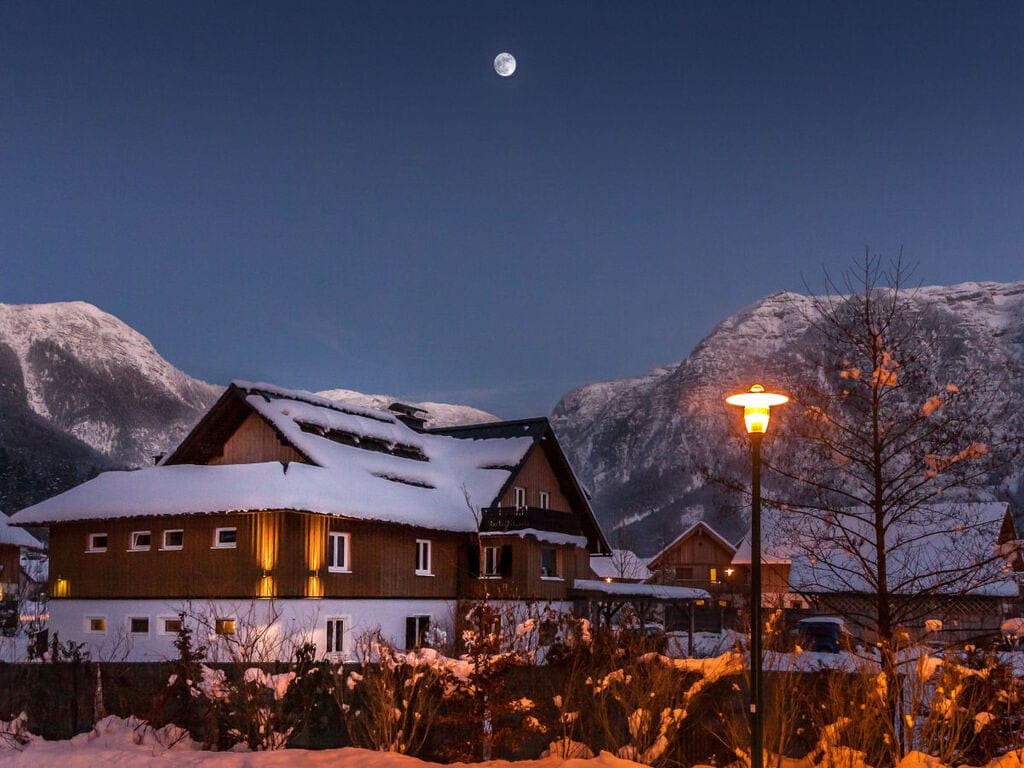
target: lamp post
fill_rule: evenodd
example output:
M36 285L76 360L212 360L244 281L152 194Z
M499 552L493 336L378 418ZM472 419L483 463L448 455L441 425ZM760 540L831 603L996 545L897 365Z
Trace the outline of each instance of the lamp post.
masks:
M761 442L769 423L771 406L786 404L788 396L766 392L762 385L754 383L747 392L731 395L725 399L728 404L743 407L745 427L750 440L752 469L751 546L751 631L750 654L751 680L750 722L751 732L751 768L763 768L763 692L762 685L761 550L760 519L761 509Z

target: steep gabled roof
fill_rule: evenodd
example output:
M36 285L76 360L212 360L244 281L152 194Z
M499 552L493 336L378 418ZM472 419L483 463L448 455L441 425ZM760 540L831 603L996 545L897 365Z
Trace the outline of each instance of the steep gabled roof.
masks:
M731 552L736 552L736 547L727 540L724 536L719 533L709 524L705 521L701 520L696 522L688 528L669 544L656 554L650 558L647 564L649 569L653 572L657 567L658 561L679 544L691 536L698 530L702 530L726 549Z
M65 493L19 512L14 518L18 525L37 525L71 520L282 509L387 521L443 530L475 531L476 519L467 504L467 496L478 507L491 505L535 442L531 436L499 437L471 440L414 431L389 412L338 403L306 392L282 389L272 385L235 381L179 448L160 466L129 472L108 472ZM215 458L233 431L254 412L268 424L283 442L298 451L308 462L215 465L183 462Z
M491 422L475 425L435 428L428 430L423 434L452 436L457 439L475 441L502 439L520 439L528 435L534 442L532 450L543 450L560 482L562 492L574 507L584 511L582 524L592 550L606 554L611 552L611 548L596 517L587 494L547 418L535 418L501 422ZM515 475L513 471L495 498L503 496Z

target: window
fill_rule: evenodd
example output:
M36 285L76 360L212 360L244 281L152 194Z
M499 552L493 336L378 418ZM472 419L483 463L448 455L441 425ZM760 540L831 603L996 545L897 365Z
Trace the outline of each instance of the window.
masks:
M108 537L107 533L92 533L88 535L87 544L87 552L103 552L107 551L108 545Z
M237 528L231 527L229 528L217 528L215 532L213 548L235 548L237 544Z
M149 617L129 617L129 632L134 635L149 634Z
M215 621L215 631L217 635L236 635L236 620L233 618L217 618Z
M557 549L553 547L543 547L541 551L541 578L555 578L559 577L557 563Z
M500 575L500 556L501 548L496 546L485 546L483 549L483 563L482 576L495 577Z
M712 584L716 584L720 583L720 579L717 567L710 567L709 570L709 579Z
M158 621L158 629L160 634L165 635L176 635L183 629L183 623L181 617L161 617Z
M328 570L332 572L350 572L349 559L349 552L350 534L332 532L329 534L328 549Z
M527 506L526 499L526 489L522 487L514 487L514 507L521 510Z
M674 568L674 578L677 580L688 581L693 580L693 570L692 566L678 566Z
M97 633L101 634L106 632L107 626L107 621L105 617L87 617L87 632L92 633Z
M135 551L146 551L150 549L151 543L151 535L150 531L134 531L131 533L130 544L130 550Z
M179 550L183 548L184 534L183 530L178 529L176 530L167 530L163 531L162 550Z
M327 654L340 654L347 652L345 637L346 622L345 618L336 617L327 619L326 626L326 650Z
M406 650L422 647L426 644L427 637L430 627L430 616L412 616L407 618L406 623L406 642L405 646Z
M539 499L538 504L541 509L549 509L550 501L550 496L549 492L545 491L539 491L538 498Z
M415 571L416 575L433 575L431 568L431 540L418 539L416 542L416 554Z

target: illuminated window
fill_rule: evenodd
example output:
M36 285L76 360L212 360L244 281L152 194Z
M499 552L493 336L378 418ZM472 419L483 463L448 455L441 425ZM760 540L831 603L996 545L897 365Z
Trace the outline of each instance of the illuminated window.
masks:
M88 535L87 544L87 552L106 552L108 547L108 537L107 533L92 533Z
M129 617L129 630L132 635L148 635L149 631L149 617Z
M233 618L217 618L215 621L215 632L219 635L236 635L236 620Z
M326 620L326 652L329 654L340 654L344 653L348 650L346 646L346 619L342 617L333 617Z
M711 583L715 584L720 583L720 580L718 570L716 567L711 567L709 570L709 579Z
M418 539L416 542L416 554L415 571L416 575L432 575L431 551L432 547L430 540Z
M237 528L233 527L227 527L223 528L217 528L215 532L213 548L235 548L237 545Z
M539 491L538 496L539 499L538 504L541 509L549 509L550 501L550 496L549 492L545 491Z
M130 551L148 551L151 546L151 531L134 531L131 533L130 544Z
M349 557L349 552L350 534L346 533L332 532L329 535L328 548L328 570L331 572L350 572Z
M183 530L179 529L175 530L167 530L163 531L163 536L162 549L167 550L179 550L183 548L184 534Z
M97 633L101 634L106 632L107 626L107 621L105 617L87 617L87 632L92 633Z
M522 487L514 487L514 507L521 510L527 506L526 495L526 489Z

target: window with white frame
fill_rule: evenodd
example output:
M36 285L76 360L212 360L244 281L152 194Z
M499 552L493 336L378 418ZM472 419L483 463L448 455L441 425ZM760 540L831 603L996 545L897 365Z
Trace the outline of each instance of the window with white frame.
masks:
M347 652L346 633L347 621L345 617L331 617L326 620L326 654L342 654Z
M416 575L432 575L432 544L430 540L422 539L417 539L416 544L416 552L415 571Z
M167 617L158 618L158 632L162 635L176 635L183 629L183 622L181 616Z
M237 545L237 528L233 527L222 527L215 529L214 541L213 548L235 548Z
M501 548L497 546L485 546L483 549L483 562L482 575L488 577L495 577L500 575L501 559Z
M132 531L130 538L130 551L148 551L151 546L151 531Z
M430 627L430 616L423 615L421 616L411 616L406 618L406 650L422 647L427 644L427 637Z
M541 551L541 578L559 578L558 565L558 550L554 547L543 547Z
M350 534L338 532L330 532L328 540L328 570L331 572L350 572Z
M550 492L541 490L538 494L538 500L539 508L544 509L550 509Z
M86 631L89 633L98 634L102 634L106 633L107 627L107 621L106 617L96 616L92 616L86 618Z
M521 510L527 506L526 495L526 489L522 487L514 487L513 491L514 493L514 507Z
M107 533L89 533L87 541L87 552L107 552L109 538Z
M134 635L149 635L149 617L129 617L128 621L130 633Z
M163 530L162 545L162 550L179 550L183 548L184 536L184 531L181 529Z

